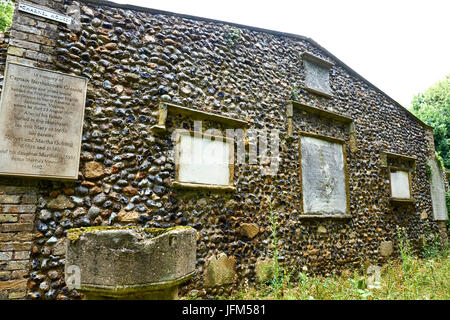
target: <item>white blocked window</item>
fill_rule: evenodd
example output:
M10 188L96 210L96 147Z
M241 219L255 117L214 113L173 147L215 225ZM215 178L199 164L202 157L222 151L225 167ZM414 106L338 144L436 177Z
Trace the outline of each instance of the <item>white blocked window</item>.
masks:
M410 173L408 169L392 167L390 167L390 178L391 198L396 199L400 199L409 200L412 198L411 187L411 182Z
M206 187L211 186L233 187L234 165L234 141L223 136L218 135L200 134L196 134L185 131L177 132L175 151L175 160L176 164L175 181L179 184L186 186L193 185L202 186Z

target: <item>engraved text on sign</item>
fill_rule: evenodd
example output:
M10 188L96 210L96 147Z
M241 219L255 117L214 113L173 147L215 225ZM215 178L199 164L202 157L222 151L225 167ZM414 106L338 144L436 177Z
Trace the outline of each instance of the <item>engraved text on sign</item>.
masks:
M64 179L77 179L78 171L87 79L75 76L27 66L9 62L6 67L5 80L0 108L0 174L9 175L31 176Z

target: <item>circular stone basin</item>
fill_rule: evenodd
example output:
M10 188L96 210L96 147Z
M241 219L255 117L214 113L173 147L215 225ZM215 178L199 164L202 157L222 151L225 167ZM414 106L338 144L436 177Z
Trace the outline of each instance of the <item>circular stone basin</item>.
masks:
M153 228L100 226L72 229L68 230L66 244L66 284L69 277L79 276L77 289L85 295L87 299L176 299L179 284L185 281L193 275L195 269L196 253L196 231L190 227L176 227L165 229ZM77 270L76 274L72 273L68 274L67 270Z

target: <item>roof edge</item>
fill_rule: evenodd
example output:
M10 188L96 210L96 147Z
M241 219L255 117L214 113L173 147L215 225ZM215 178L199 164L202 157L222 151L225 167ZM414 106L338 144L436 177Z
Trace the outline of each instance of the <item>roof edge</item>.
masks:
M325 48L323 47L314 40L310 38L306 39L313 45L317 47L328 55L347 71L354 76L365 82L374 89L378 91L384 95L388 98L394 103L398 106L406 111L408 115L425 127L425 128L433 130L434 128L426 123L420 119L405 107L398 102L382 90L380 89L365 78L359 74L343 62L333 54Z
M106 0L78 0L82 3L89 3L97 5L102 5L129 10L133 10L155 14L159 14L170 15L188 19L224 24L240 28L245 28L254 31L272 34L279 36L283 36L310 42L311 45L315 46L331 57L340 66L352 75L366 83L374 89L384 95L395 104L407 112L408 115L427 129L433 130L434 128L421 120L405 107L355 71L329 51L323 47L311 38L295 34L279 31L267 29L251 26L230 22L215 19L183 14L162 10L127 4L121 4Z
M215 19L198 16L196 16L168 11L133 5L127 4L121 4L106 0L79 0L79 2L92 4L109 6L126 10L134 10L143 12L147 12L157 14L171 15L183 18L202 21L210 22L219 23L236 27L245 28L254 31L262 32L271 34L296 38L307 41L312 39L307 37L295 34L284 32L252 26L231 22Z

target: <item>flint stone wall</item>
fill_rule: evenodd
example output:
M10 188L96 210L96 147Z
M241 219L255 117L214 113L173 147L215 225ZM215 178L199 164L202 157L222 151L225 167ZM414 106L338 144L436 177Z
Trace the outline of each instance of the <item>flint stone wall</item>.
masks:
M191 225L198 230L196 272L192 282L183 287L182 294L195 290L197 295L210 298L239 288L246 281L257 285L258 261L270 259L272 251L269 212L265 197L272 197L279 222L279 262L286 267L307 267L310 272L327 275L336 270L360 266L364 260L379 265L398 253L395 226L404 226L412 240L437 228L432 216L430 189L425 163L433 152L433 144L427 129L405 110L314 42L307 38L209 20L94 1L79 2L80 21L79 30L21 12L16 12L7 43L20 49L9 51L8 59L89 78L78 180L73 183L38 181L30 192L36 196L32 218L29 256L20 267L20 293L8 298L26 297L30 299L76 299L81 296L74 290L69 290L64 282L64 252L61 248L68 228L101 225L134 225L152 227ZM250 128L278 129L280 133L280 162L277 175L265 175L259 165L236 164L234 170L234 192L175 189L170 185L176 171L170 153L173 148L171 133L176 128L193 129L193 118L188 115L168 114L166 134L156 135L148 128L158 123L158 104L167 102L248 121ZM351 219L307 219L300 217L302 204L298 142L300 130L345 140ZM293 111L293 136L287 133L287 102L291 97L293 86L305 86L305 70L299 54L306 51L334 63L329 74L332 98L299 89L298 102L353 118L354 130L353 134L347 123L298 110ZM391 204L388 172L382 161L382 150L417 157L415 169L412 175L412 190L415 203L399 206ZM225 254L233 262L226 285L219 279L215 282L208 267ZM29 180L0 178L0 196L18 195L23 185L30 184ZM13 279L13 255L2 253L0 276L3 284ZM2 252L10 243L19 241L19 231L5 228L7 222L1 226ZM64 13L77 2L43 1L32 1ZM230 127L208 119L202 123L204 129L215 128L223 130ZM380 243L394 242L392 256L380 251ZM240 228L248 224L257 225L251 237ZM22 192L16 204L25 204ZM6 207L3 201L0 206L3 214ZM419 219L422 212L427 213L427 218Z

